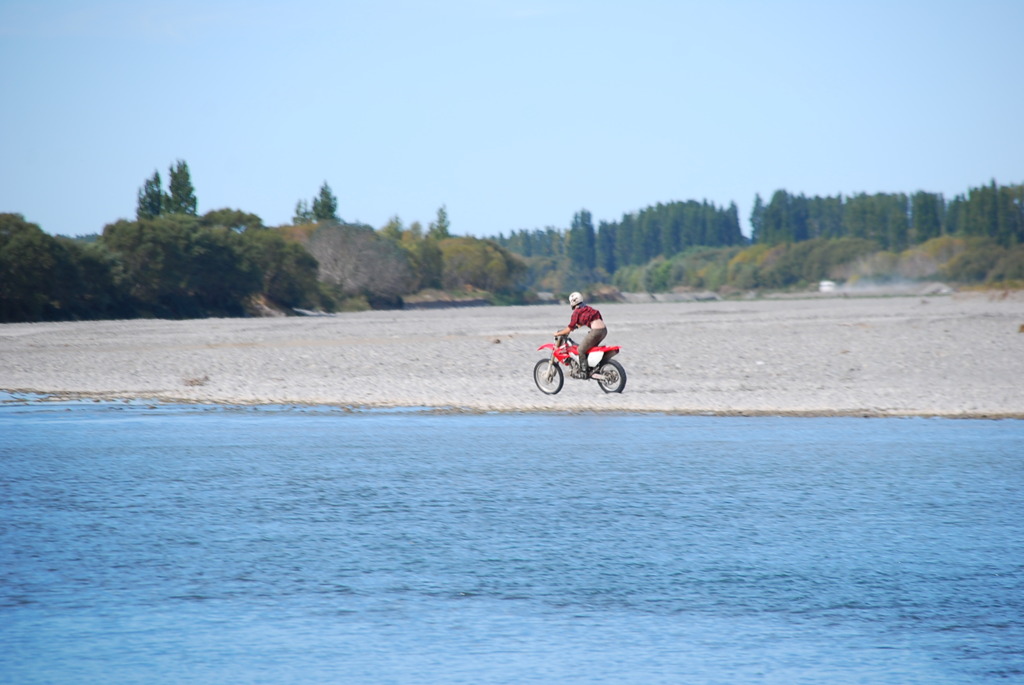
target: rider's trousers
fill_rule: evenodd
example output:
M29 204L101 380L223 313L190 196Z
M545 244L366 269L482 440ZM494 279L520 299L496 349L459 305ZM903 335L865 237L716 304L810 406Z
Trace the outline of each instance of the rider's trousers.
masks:
M582 364L586 364L586 356L590 349L598 345L607 336L607 328L601 329L590 329L590 330L578 347L579 358Z

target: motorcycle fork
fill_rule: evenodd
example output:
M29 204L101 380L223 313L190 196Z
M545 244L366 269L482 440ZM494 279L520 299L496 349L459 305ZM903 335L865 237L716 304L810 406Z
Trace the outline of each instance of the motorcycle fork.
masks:
M557 361L553 350L549 360L549 364L547 374L547 379L549 383L553 379L557 362Z

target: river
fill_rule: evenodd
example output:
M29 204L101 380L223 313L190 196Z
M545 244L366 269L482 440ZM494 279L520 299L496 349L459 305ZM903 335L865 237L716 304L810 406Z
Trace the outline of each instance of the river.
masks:
M770 683L972 683L1024 681L1024 422L930 419L688 417L647 414L470 414L422 410L354 411L327 408L178 406L135 402L9 401L0 408L0 683Z

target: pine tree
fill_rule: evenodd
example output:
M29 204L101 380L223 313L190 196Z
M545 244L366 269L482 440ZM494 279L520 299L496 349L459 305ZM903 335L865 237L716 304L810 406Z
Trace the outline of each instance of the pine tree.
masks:
M569 258L574 267L584 270L594 269L596 263L595 254L595 232L593 227L591 213L584 209L574 215L572 226L569 233Z
M325 180L320 189L319 196L312 201L312 215L314 220L318 222L327 221L340 222L337 215L338 201L332 192L330 187Z
M944 210L942 195L918 190L911 198L911 217L913 237L915 242L920 243L939 236L942 230L942 218Z
M403 234L405 230L401 220L396 214L378 231L381 236L396 243L401 243Z
M764 214L765 208L764 203L759 193L756 193L752 211L751 212L750 221L752 229L752 234L751 239L753 243L765 242L764 229Z
M292 220L294 225L309 224L313 223L313 214L309 207L309 203L303 199L297 200L297 202Z
M442 205L437 211L437 219L429 225L428 236L433 239L438 240L450 237L450 223L447 215L446 206Z
M719 213L718 226L718 231L715 244L720 246L741 244L745 241L739 223L738 208L735 202L731 202L729 208L723 213Z
M607 222L600 222L596 236L595 247L595 255L597 267L603 269L606 274L610 275L614 273L616 269L616 264L615 227Z
M137 215L137 220L152 219L158 217L163 213L165 197L162 190L162 182L158 171L155 171L153 177L147 180L142 188L138 192Z
M197 212L197 201L191 180L188 166L186 162L179 160L169 170L169 194L167 198L168 202L164 208L164 213L183 214L195 216Z

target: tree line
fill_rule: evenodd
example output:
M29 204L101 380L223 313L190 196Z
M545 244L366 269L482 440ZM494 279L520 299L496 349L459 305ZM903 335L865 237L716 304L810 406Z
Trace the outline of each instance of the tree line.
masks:
M601 222L595 231L588 211L577 212L569 229L517 230L494 240L526 260L529 287L564 293L586 283L597 289L606 284L624 291L666 291L680 287L731 291L802 287L827 278L879 280L941 278L962 283L1013 283L1024 279L1024 185L999 185L994 181L948 200L941 193L886 193L807 197L778 189L767 204L756 194L751 217L752 234L749 240L740 231L735 203L726 208L695 201L661 204L625 215L617 222Z
M426 228L416 221L407 226L396 216L380 229L339 219L339 202L326 180L311 201L298 200L291 224L268 228L257 215L237 209L219 209L200 214L187 163L180 160L169 167L166 190L157 171L138 189L136 218L107 224L101 234L76 239L49 235L17 213L0 214L0 322L98 318L240 316L267 309L336 311L358 308L400 307L408 296L424 291L453 291L487 297L499 303L532 301L539 290L561 293L588 288L659 292L684 287L729 292L803 287L825 278L845 281L942 278L959 283L1024 284L1024 185L986 184L946 201L942 195L928 192L819 197L776 191L768 203L755 196L749 240L741 232L735 203L723 208L706 201L660 203L596 225L588 209L578 211L567 228L518 230L489 239L452 236L445 206Z
M711 203L691 201L660 204L633 213L625 214L619 221L609 222L602 221L595 230L591 213L585 209L575 214L570 229L563 231L553 228L512 231L509 236L500 235L494 240L499 244L524 257L567 258L568 266L576 275L607 278L621 267L645 263L657 257L669 257L696 246L726 246L743 244L745 240L740 227L737 208L734 202L727 208L720 208Z
M971 189L947 202L942 194L920 191L910 195L903 193L887 193L807 197L777 190L767 205L757 194L751 215L752 243L759 244L794 243L817 238L859 238L875 241L883 250L900 251L943 235L988 238L1007 248L1024 243L1024 185L1000 186L993 180L990 184Z
M489 240L452 236L445 206L425 231L418 221L407 227L396 217L379 230L363 224L346 223L338 218L338 202L326 181L311 204L300 200L292 224L268 228L258 215L235 209L217 209L200 215L187 163L179 161L170 167L166 190L158 171L145 181L138 194L135 220L119 220L106 226L100 234L77 239L50 235L17 213L0 213L0 322L150 317L179 318L246 315L271 309L336 311L374 307L400 307L404 297L427 288L481 294L499 301L515 301L522 296L523 261Z

